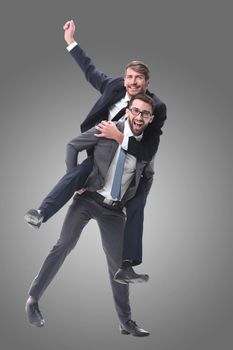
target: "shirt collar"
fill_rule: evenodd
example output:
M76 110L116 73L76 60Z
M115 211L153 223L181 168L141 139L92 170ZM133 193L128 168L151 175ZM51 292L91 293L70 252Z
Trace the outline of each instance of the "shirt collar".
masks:
M130 98L127 92L126 91L125 97L124 95L123 99L125 102L129 102L130 100Z

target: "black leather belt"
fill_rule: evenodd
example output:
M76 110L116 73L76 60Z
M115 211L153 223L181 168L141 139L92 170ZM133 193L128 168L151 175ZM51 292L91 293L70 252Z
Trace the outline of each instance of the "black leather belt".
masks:
M115 201L107 198L103 196L97 192L86 191L81 195L85 197L94 199L97 203L101 204L103 207L114 210L118 210L122 211L123 207L124 207L121 201Z

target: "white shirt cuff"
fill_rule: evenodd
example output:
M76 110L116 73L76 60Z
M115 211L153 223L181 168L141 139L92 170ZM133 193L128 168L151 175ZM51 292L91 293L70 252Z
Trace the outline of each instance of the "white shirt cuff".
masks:
M77 42L74 41L73 43L67 46L67 50L70 52L76 45L77 47Z
M129 136L126 135L125 134L122 142L121 146L126 152L128 149L128 144Z

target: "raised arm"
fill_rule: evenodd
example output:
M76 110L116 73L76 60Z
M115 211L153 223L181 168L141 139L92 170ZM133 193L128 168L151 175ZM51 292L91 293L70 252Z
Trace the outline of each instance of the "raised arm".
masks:
M107 86L112 80L112 78L108 76L104 73L96 68L90 57L89 58L86 54L76 42L74 37L76 29L73 19L65 23L63 27L64 31L64 38L67 44L68 45L72 45L71 48L70 53L80 67L84 74L88 82L102 94Z

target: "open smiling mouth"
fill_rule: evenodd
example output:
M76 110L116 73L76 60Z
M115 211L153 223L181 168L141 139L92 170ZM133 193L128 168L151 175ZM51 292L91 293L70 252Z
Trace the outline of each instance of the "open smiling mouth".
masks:
M137 128L141 128L143 126L143 122L139 122L134 120L133 123L133 125Z

